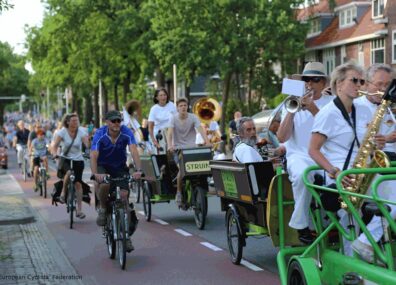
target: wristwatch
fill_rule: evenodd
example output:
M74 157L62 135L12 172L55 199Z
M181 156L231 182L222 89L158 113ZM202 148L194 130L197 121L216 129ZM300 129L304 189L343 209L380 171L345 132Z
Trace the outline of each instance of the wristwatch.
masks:
M329 170L331 171L326 171L328 172L328 176L332 179L336 179L337 174L341 171L338 167L333 167Z

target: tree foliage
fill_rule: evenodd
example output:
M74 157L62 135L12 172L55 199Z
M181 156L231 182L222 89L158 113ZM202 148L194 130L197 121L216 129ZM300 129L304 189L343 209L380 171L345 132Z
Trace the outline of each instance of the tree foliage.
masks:
M29 75L27 71L24 66L25 64L25 59L21 56L14 54L12 49L9 44L0 42L0 96L9 97L14 97L19 98L23 94L28 95L27 85L28 81ZM3 115L5 106L10 103L18 102L18 99L12 100L8 100L0 99L0 122L2 126Z
M177 64L178 78L183 80L188 88L197 75L210 75L216 73L220 74L222 94L221 99L225 111L222 119L223 125L228 119L227 103L230 97L234 100L241 99L247 113L251 114L256 112L262 98L270 98L278 94L280 79L286 74L293 72L296 60L303 54L306 27L295 20L295 7L303 1L297 0L175 0L46 0L47 10L42 28L30 28L28 36L29 57L35 71L31 85L40 88L72 87L77 101L84 97L86 102L93 102L91 109L98 108L97 103L98 83L100 79L104 84L106 107L113 103L118 106L119 97L118 92L122 89L123 103L131 98L140 99L147 110L151 100L146 83L154 79L161 85L165 83L165 78L171 78L172 65ZM279 67L280 73L274 71L275 66Z

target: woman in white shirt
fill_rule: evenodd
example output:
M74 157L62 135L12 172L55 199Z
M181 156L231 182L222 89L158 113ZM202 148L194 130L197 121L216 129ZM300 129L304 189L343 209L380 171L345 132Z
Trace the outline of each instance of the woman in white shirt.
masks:
M357 115L352 101L358 97L358 90L363 86L365 82L362 68L354 63L347 63L337 67L333 72L331 78L331 86L333 94L337 95L333 102L328 103L315 117L309 150L309 154L315 162L324 169L326 173L325 178L326 185L333 183L342 170L349 169L352 165L361 143L356 134L356 121ZM351 249L355 250L364 260L372 261L373 255L373 250L369 244L362 244L357 238L352 244L344 238L344 252L348 255L352 254ZM338 201L333 197L327 201L328 206L323 205L333 211L337 211L339 207ZM337 212L341 219L340 222L346 229L348 222L348 214L342 209ZM374 231L370 230L375 237L379 239L382 235L382 230L379 226ZM350 186L352 182L351 177L345 176L342 181L344 187ZM383 143L381 137L376 137L376 142L378 146ZM369 228L371 223L377 223L374 218L367 227ZM336 207L330 207L336 205Z
M155 105L151 107L148 120L149 136L152 143L158 150L161 146L160 143L157 141L156 136L160 130L162 132L163 140L166 138L165 129L169 127L170 119L173 115L177 113L176 107L173 102L170 102L170 96L165 88L160 88L155 91L153 102L154 101ZM162 148L166 151L166 146Z

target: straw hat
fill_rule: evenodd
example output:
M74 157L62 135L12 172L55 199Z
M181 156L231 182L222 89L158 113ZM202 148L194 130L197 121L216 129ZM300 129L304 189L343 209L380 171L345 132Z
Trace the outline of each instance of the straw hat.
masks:
M292 79L302 80L300 79L303 77L323 77L327 79L328 78L326 73L325 68L323 64L319 62L308 62L305 66L302 74L294 74L292 75Z

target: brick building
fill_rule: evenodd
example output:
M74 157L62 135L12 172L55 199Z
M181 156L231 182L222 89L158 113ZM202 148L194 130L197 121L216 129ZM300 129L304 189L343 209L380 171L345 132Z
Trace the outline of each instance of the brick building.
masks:
M306 40L306 52L304 61L319 61L324 63L327 69L329 75L334 67L353 59L365 68L374 63L386 63L396 67L396 0L362 0L358 1L350 0L336 0L332 1L324 0L316 0L314 4L310 5L306 5L304 9L300 9L297 16L300 21L309 23L310 27ZM331 8L331 2L335 4Z

